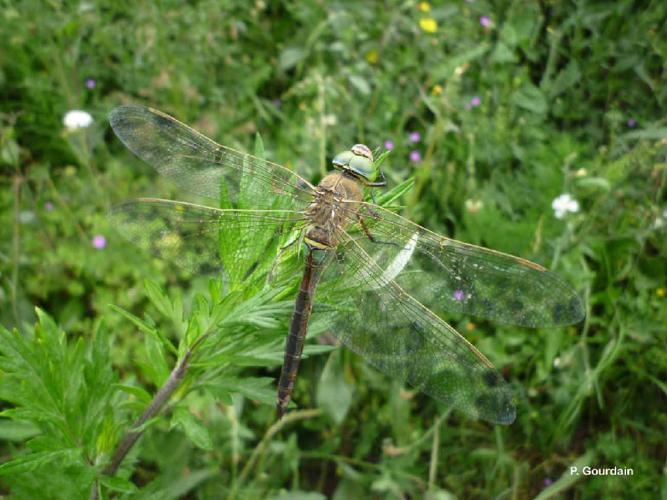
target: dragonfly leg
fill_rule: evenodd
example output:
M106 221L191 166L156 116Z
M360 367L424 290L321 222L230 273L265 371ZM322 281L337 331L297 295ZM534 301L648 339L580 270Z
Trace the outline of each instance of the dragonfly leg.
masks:
M383 241L378 239L374 236L373 236L361 215L358 215L358 219L363 231L367 237L370 241L377 244L396 245L396 243L387 241Z

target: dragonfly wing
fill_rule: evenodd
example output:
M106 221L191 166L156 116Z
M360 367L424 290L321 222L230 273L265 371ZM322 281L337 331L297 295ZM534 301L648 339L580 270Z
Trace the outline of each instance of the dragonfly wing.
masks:
M152 166L160 173L194 194L218 200L225 194L233 203L241 207L244 200L252 202L252 207L264 209L292 207L296 209L304 208L312 199L313 187L308 181L283 166L220 145L170 116L152 108L137 106L120 106L111 112L109 120L116 135L134 154Z
M489 360L450 326L401 288L384 269L377 265L356 240L351 239L339 246L323 271L322 280L330 285L320 287L316 299L316 314L328 317L332 323L335 335L348 347L370 363L390 376L400 378L419 390L448 405L455 407L473 417L507 425L514 421L516 411L511 390Z
M256 268L259 263L272 260L261 258L276 247L302 217L300 213L289 210L253 210L219 209L183 202L150 198L143 198L118 205L112 208L109 216L116 229L131 242L163 259L169 260L194 273L209 273L224 269L229 277L241 279Z
M355 207L350 205L349 212L356 225L356 229L350 228L351 233L371 259L390 273L397 284L430 309L474 315L507 324L513 324L531 327L567 325L581 321L585 314L583 304L575 290L556 274L534 263L514 256L454 240L434 233L384 208L368 203L362 203ZM359 217L363 220L372 241L358 223Z

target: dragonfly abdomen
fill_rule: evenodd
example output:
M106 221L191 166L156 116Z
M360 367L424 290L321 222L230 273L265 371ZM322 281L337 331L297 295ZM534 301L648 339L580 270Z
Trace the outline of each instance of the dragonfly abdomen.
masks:
M312 301L317 281L317 277L315 273L316 267L313 255L314 250L310 250L307 255L304 273L296 300L285 348L284 360L278 385L277 404L277 410L279 419L283 416L291 398L304 345L309 320L312 309Z

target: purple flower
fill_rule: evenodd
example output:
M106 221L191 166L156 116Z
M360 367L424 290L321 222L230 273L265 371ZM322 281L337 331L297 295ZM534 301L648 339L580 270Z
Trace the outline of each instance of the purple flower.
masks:
M409 134L409 142L414 143L419 142L421 138L421 136L419 132L415 131Z
M636 126L637 122L634 118L631 118L627 120L627 125L629 128L633 128Z
M458 289L453 292L453 298L457 301L462 301L465 297L463 290Z
M470 104L472 107L476 107L480 105L481 104L481 100L480 97L475 95L470 100Z
M96 80L92 78L88 78L85 82L85 86L89 89L94 89L96 86Z
M386 150L390 151L394 149L394 142L391 140L387 140L384 142L384 146Z
M547 478L544 479L543 483L545 487L546 487L550 486L553 482L552 479L547 477Z
M48 201L44 203L44 209L49 212L53 210L54 208L54 206L52 202Z
M420 152L416 150L414 150L410 152L409 157L410 160L415 163L418 163L422 160Z
M92 246L96 249L100 250L105 248L107 243L105 236L101 235L95 235L92 240Z
M484 27L489 27L491 24L491 20L489 16L484 15L479 18L479 20L480 24Z

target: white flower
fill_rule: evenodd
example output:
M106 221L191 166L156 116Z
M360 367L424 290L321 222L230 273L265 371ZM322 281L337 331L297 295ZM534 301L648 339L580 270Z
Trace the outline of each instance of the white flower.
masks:
M63 118L63 123L65 127L69 130L75 130L81 128L85 128L91 125L93 121L92 116L88 112L80 110L71 110L66 113Z
M575 199L568 193L564 193L553 200L551 205L554 211L556 218L561 219L565 217L568 212L575 213L579 211L579 202Z
M323 125L328 126L335 126L337 123L337 119L336 115L332 114L327 114L322 116L322 121Z
M465 202L465 207L468 212L472 214L476 214L479 210L483 208L483 204L482 200L476 199L467 199Z

